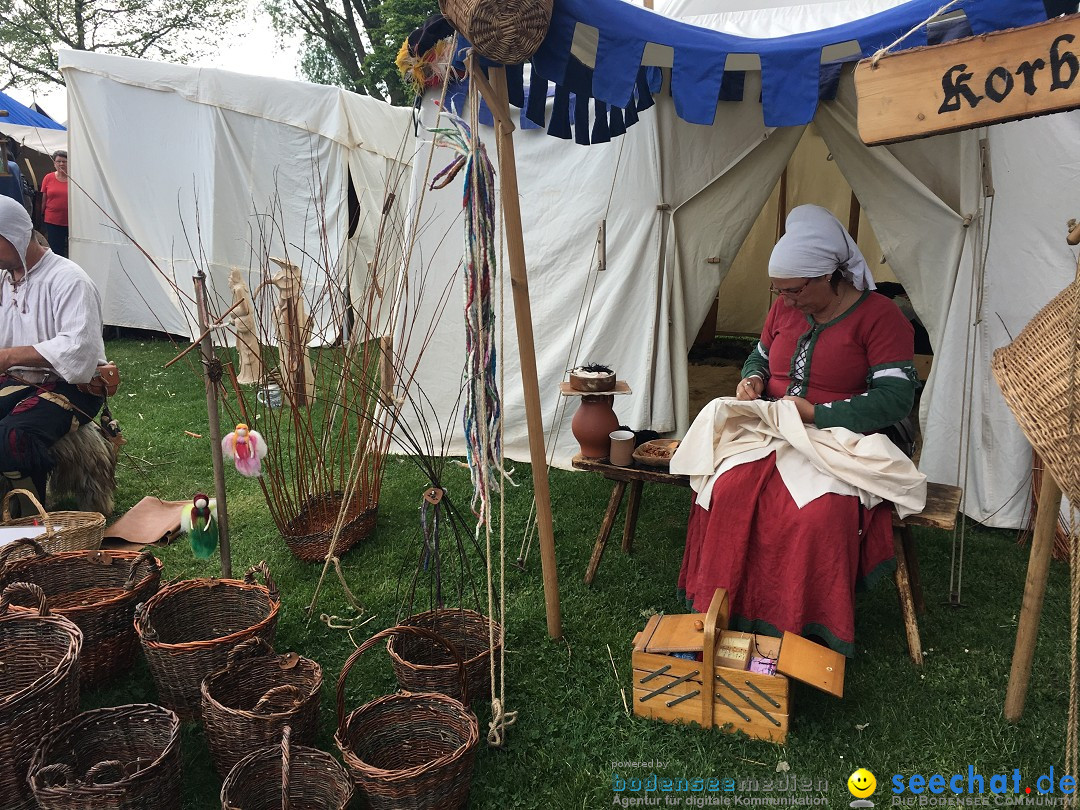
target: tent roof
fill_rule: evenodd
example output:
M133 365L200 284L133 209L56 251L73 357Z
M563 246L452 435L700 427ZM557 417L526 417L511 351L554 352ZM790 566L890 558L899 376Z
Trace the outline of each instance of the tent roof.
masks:
M62 125L22 104L4 93L0 92L0 110L5 110L8 114L0 118L0 125L7 124L19 126L61 130L65 129Z

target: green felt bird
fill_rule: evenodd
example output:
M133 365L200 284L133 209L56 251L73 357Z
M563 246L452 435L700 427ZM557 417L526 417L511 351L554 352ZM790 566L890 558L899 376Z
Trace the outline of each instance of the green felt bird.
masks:
M181 515L181 529L188 534L195 557L201 559L208 559L218 546L218 525L216 513L216 499L210 499L205 493L197 493L193 499L193 506L184 506Z

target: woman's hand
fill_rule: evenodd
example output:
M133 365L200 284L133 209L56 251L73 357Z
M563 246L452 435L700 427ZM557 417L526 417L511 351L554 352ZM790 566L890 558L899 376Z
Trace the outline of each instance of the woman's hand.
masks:
M801 418L804 423L813 423L815 416L815 406L803 397L793 396L790 395L783 397L784 400L791 401L795 404Z
M753 376L742 379L738 384L736 394L737 399L742 401L755 400L760 398L765 386L764 381L759 377Z

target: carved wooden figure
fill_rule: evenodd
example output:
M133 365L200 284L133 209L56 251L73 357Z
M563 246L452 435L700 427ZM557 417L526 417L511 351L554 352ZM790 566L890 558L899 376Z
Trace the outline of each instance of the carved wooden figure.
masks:
M275 309L275 319L279 348L282 386L287 397L294 406L306 406L314 397L314 376L307 349L311 334L311 326L303 298L300 272L300 268L283 259L270 258L283 270L270 278L270 282L279 289L279 301Z
M265 371L261 356L261 350L250 291L242 276L241 269L233 267L230 271L229 282L233 297L234 308L232 312L231 325L235 332L239 366L237 379L240 384L256 384L263 378Z

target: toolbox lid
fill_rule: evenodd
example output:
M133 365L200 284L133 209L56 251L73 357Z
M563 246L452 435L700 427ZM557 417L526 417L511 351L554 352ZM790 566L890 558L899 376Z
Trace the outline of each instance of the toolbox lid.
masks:
M645 632L647 636L643 645L644 650L649 653L702 652L704 644L704 614L670 614L661 616L651 628L647 624Z
M784 632L777 664L777 671L787 676L839 698L843 696L843 685L846 660L842 654L829 648L817 644L790 632Z

